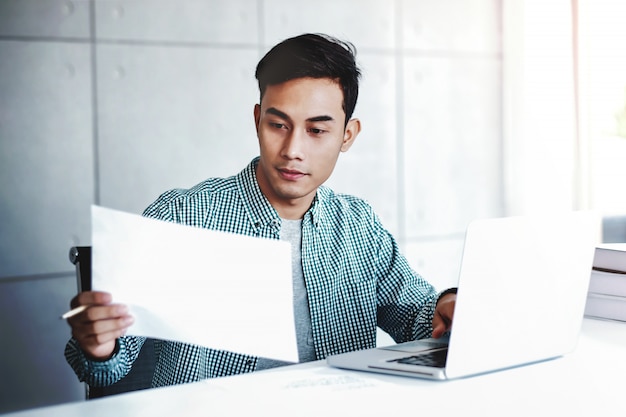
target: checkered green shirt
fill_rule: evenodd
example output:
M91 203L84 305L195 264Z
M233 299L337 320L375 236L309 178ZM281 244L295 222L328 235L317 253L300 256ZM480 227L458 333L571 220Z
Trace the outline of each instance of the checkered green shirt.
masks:
M395 341L400 342L431 336L434 310L438 295L434 288L411 268L390 233L385 229L369 204L353 196L337 194L325 186L320 186L313 203L302 219L302 265L311 315L312 332L317 360L329 355L376 346L377 325L391 335ZM240 174L227 178L211 178L187 190L176 189L166 192L145 210L144 216L210 229L279 240L281 219L261 192L256 181L255 170L258 159L254 159ZM155 346L157 361L152 386L161 386L254 371L258 358L176 342L158 341ZM70 340L66 348L66 357L80 379L93 386L109 385L124 377L137 357L145 339L140 337L126 336L119 339L117 353L105 362L89 361L83 354L74 339Z

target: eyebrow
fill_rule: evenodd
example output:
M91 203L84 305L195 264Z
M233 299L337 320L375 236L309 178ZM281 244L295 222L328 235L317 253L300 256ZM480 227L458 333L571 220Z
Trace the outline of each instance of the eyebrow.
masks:
M274 107L271 107L266 110L266 114L271 114L279 117L286 120L291 121L290 116ZM328 115L319 115L321 116L316 116L306 119L306 121L310 122L314 122L335 121L332 117Z

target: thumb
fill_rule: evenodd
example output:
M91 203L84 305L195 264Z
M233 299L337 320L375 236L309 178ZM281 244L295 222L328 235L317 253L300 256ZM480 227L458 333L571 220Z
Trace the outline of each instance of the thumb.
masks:
M446 327L444 323L440 322L437 324L432 323L434 324L433 325L432 337L437 339L441 337L444 333L446 329Z

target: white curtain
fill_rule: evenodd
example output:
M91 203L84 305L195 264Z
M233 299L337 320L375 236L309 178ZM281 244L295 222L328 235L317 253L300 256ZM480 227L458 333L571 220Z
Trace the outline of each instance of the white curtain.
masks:
M572 2L568 0L503 0L503 93L504 175L506 211L510 215L526 214L546 210L567 210L584 208L580 195L584 166L581 162L581 147L576 128L576 114Z

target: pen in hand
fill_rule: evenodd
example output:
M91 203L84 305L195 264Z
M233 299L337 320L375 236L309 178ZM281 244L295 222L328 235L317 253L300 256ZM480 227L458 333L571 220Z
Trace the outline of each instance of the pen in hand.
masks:
M72 317L82 312L87 309L90 305L82 305L77 307L70 310L59 317L61 319L67 319Z

